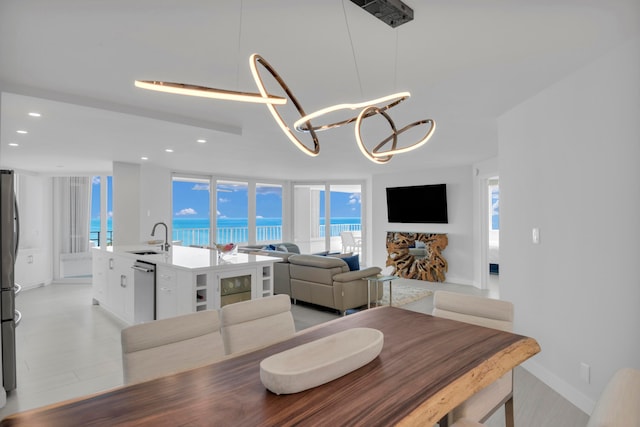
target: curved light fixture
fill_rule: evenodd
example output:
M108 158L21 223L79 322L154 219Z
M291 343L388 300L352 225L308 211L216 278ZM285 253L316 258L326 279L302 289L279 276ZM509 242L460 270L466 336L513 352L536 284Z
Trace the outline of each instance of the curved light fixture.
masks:
M267 92L265 88L264 83L257 68L258 62L266 69L278 83L285 92L287 96L291 101L298 112L302 117L306 116L304 110L296 98L290 90L284 81L271 65L262 57L258 54L252 54L250 57L250 68L255 82L259 90L261 95L266 96ZM319 154L320 146L317 136L309 121L306 122L314 145L313 149L308 147L294 135L290 128L286 124L281 116L273 104L266 104L274 119L284 133L294 145L304 153L315 158Z
M355 135L357 146L366 158L377 164L387 163L394 155L408 152L423 146L431 137L436 127L434 119L426 119L413 122L399 130L387 111L410 97L410 92L401 92L363 102L339 104L321 109L310 114L306 114L302 106L281 77L269 63L260 54L252 54L248 63L259 93L251 93L217 89L187 84L157 81L135 80L135 87L176 94L264 104L282 131L297 148L309 156L317 156L321 148L316 132L334 128L355 122ZM381 115L388 121L392 134L380 142L371 150L367 149L362 139L361 130L363 120L376 115ZM293 128L298 132L309 133L314 147L307 147L285 122L275 106L286 105L288 99L300 115L300 119L294 121ZM430 124L429 130L419 141L407 146L398 148L398 136L410 129L423 124ZM342 110L356 110L361 109L360 113L356 116L331 123L313 126L311 121L327 114ZM258 64L262 66L277 82L287 97L274 96L268 93L258 69ZM390 141L391 149L383 149Z
M434 120L430 119L424 119L409 124L397 131L395 124L389 115L382 109L374 106L370 106L362 110L357 118L355 128L355 136L357 145L365 157L376 163L387 163L394 155L408 152L418 148L426 143L432 136L436 126ZM382 115L388 122L392 131L392 134L380 142L370 152L366 147L362 139L361 131L363 119L377 114ZM430 126L425 135L418 141L406 147L397 148L397 144L398 136L414 127L429 123ZM391 141L391 148L386 150L381 149Z
M406 99L411 96L409 92L401 92L372 100L353 104L339 104L322 109L307 115L298 120L294 123L294 127L297 131L306 132L310 130L308 126L303 125L311 120L330 113L345 109L354 110L392 101L392 102L382 107L381 110L386 110L395 106ZM356 121L358 115L345 120L325 125L315 126L312 129L317 131L326 130L348 124L355 121Z
M412 128L424 124L430 124L430 127L426 134L418 141L408 146L400 148L396 148L395 142L392 149L380 152L380 148L386 144L392 137L388 137L376 146L373 150L373 155L376 157L383 157L398 154L406 153L416 149L428 142L436 128L435 121L431 119L423 119L407 125L398 131L394 131L394 137L399 135Z
M370 152L363 143L361 133L361 125L363 118L378 114L382 115L390 125L392 132L391 136L383 141L386 143L390 137L393 141L391 146L395 149L397 142L397 137L398 135L396 131L395 124L389 115L383 110L374 106L369 106L361 111L357 117L355 129L355 136L357 145L363 155L368 159L375 163L382 164L387 163L392 157L392 155L380 156L374 155L373 151ZM380 143L376 148L381 147Z
M180 83L157 81L135 80L135 86L141 88L163 92L177 94L225 100L229 100L247 102L269 104L279 104L281 105L286 103L286 99L281 97L276 97L266 94L265 95L253 93L233 91Z

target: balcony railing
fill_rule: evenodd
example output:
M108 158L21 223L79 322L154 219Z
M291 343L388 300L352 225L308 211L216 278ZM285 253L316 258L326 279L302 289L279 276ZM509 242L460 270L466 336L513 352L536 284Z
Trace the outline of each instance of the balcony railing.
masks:
M210 245L210 228L182 228L180 229L174 229L172 233L172 239L186 246L193 245ZM220 244L232 242L235 243L244 243L248 242L248 227L223 227L217 229L217 235L214 241ZM282 241L282 226L278 225L271 225L269 226L260 226L256 227L256 241L261 242L273 242ZM335 237L340 236L340 232L345 231L361 231L361 223L351 223L349 224L331 224L330 229L331 237ZM318 237L325 237L325 227L322 225L318 227Z
M101 233L100 231L90 231L90 242L91 246L97 246L97 247L101 246L101 241L100 237ZM107 230L107 240L106 245L111 247L112 243L113 235L113 231L111 230Z
M201 246L210 244L210 228L181 228L173 230L172 240L181 242L184 246L195 245ZM217 229L217 238L213 241L219 244L233 242L237 243L248 242L248 227L223 227ZM270 225L256 227L256 242L275 242L282 241L282 225ZM330 224L330 237L339 237L342 231L361 232L361 223L347 223L345 224ZM101 231L90 231L90 241L92 246L101 246ZM107 237L106 246L112 246L113 230L107 230ZM322 238L325 237L325 229L324 225L319 225L317 229L317 236Z

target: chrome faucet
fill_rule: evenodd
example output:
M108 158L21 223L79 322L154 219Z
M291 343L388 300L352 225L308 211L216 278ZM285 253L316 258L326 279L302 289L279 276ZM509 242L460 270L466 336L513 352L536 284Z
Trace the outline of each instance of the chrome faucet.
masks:
M170 245L168 242L168 229L167 225L163 222L159 222L155 224L154 225L151 234L151 236L155 236L155 231L157 226L159 225L163 225L165 229L165 238L163 246L164 251L168 253Z

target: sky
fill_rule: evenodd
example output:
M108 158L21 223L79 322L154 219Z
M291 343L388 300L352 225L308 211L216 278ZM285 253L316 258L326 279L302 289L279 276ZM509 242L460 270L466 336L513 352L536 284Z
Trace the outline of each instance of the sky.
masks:
M184 182L174 181L173 208L174 218L207 218L209 214L209 197L208 186L191 182ZM217 208L217 217L226 218L247 218L247 188L228 185L219 185ZM256 213L258 217L267 218L282 218L282 198L281 187L260 187L256 193ZM332 217L360 217L360 198L358 194L335 192L332 196L331 213ZM320 204L324 207L324 198L321 194Z
M92 195L91 206L91 219L100 219L100 177L95 175L92 179L92 190L91 197ZM108 202L107 210L109 219L112 215L112 199L109 197ZM111 188L111 176L108 177L109 188Z
M209 218L209 185L195 182L173 181L173 218ZM248 210L246 186L236 186L229 184L219 184L217 208L217 218L247 218ZM282 218L282 191L280 187L263 186L257 189L256 211L258 217L267 218ZM360 194L354 193L333 192L331 200L331 216L335 218L360 218L361 212ZM99 202L100 178L94 177L92 185L92 205L91 218L99 218L100 214ZM321 192L320 209L324 210L324 192ZM110 217L112 211L111 200L109 200L108 212Z

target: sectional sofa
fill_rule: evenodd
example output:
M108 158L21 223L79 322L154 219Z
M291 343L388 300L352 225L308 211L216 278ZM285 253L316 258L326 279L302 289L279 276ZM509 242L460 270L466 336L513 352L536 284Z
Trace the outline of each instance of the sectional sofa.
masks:
M378 267L370 267L363 269L351 262L353 270L342 257L352 254L300 254L298 246L288 243L275 245L265 246L256 245L240 247L239 251L256 254L280 257L283 261L274 263L274 294L288 294L295 302L302 301L334 309L343 314L349 309L357 308L367 305L368 294L367 290L368 282L365 277L375 276L382 270ZM382 284L371 285L370 294L370 301L374 302L382 298Z

